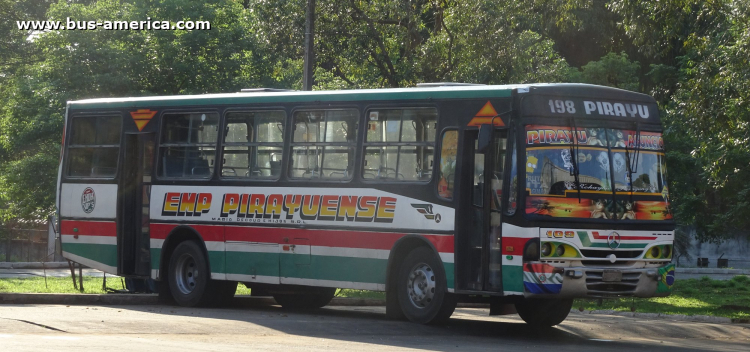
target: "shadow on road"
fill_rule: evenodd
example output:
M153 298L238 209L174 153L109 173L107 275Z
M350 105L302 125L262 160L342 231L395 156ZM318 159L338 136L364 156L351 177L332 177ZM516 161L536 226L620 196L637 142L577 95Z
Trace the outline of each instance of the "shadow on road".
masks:
M557 327L541 330L532 329L520 320L497 319L479 315L487 310L460 309L446 325L428 326L386 319L383 307L332 307L308 311L292 311L273 305L250 303L235 299L234 305L224 308L188 308L172 306L125 306L121 308L159 314L225 320L228 334L240 334L254 329L253 325L292 335L380 345L384 348L414 348L439 351L453 351L467 349L496 351L499 347L562 351L641 351L645 348L653 348L656 344L661 351L674 351L705 350L706 346L693 347L689 342L678 344L663 343L660 338L682 339L679 334L670 335L671 328L650 335L646 334L640 339L617 340L618 330L629 328L623 323L618 323L611 330L611 341L597 340L585 330L607 329L597 325L596 318L574 319ZM731 349L742 350L743 345L722 341ZM649 325L645 324L639 328L650 330Z

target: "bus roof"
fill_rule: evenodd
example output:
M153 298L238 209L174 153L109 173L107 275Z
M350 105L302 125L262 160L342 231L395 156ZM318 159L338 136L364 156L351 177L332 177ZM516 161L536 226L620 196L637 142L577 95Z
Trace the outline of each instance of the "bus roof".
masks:
M565 94L569 92L582 91L616 94L620 96L624 94L640 96L641 99L654 100L646 95L608 87L584 84L565 84L486 85L458 86L444 86L420 88L402 88L347 90L315 91L257 92L246 92L211 94L140 97L88 99L67 102L71 109L101 109L134 108L150 106L171 107L205 105L312 102L322 101L334 102L388 100L452 99L480 98L493 97L510 97L513 89L526 89L546 94Z

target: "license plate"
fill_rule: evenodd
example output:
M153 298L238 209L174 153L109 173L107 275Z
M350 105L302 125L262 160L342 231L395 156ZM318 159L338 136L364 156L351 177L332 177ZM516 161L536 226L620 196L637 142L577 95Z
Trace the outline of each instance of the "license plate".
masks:
M602 280L605 282L620 282L622 279L622 272L618 270L604 270L602 276Z

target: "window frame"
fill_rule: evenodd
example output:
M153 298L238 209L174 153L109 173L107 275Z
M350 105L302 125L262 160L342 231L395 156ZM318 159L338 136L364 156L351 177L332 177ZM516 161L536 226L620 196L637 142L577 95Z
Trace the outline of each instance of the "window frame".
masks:
M439 145L442 145L442 140L439 144L438 138L442 138L445 129L439 130L440 110L437 106L431 105L424 106L414 105L406 105L400 106L394 105L368 106L364 111L364 124L369 124L369 114L374 110L380 111L387 110L435 110L435 117L434 140L430 142L421 141L423 142L414 141L402 142L404 121L403 114L400 119L399 130L399 142L368 142L367 137L367 126L362 126L363 130L362 148L361 149L362 154L360 165L358 166L360 174L360 181L367 183L408 184L429 184L435 180L435 170L440 171L436 162L438 154L437 150ZM365 165L368 147L398 147L396 166L399 164L401 153L401 147L432 147L432 165L422 169L430 171L430 177L423 180L417 179L399 180L398 177L394 178L365 178ZM447 198L439 197L443 200L448 200Z
M70 119L69 131L66 135L65 152L64 178L72 180L113 180L117 178L120 171L122 142L124 134L124 124L121 112L108 111L104 112L80 113L72 115ZM118 149L117 156L117 161L114 174L111 176L76 176L70 175L70 168L72 159L70 153L70 149L97 148L116 148ZM100 145L96 144L88 145L76 145L72 144L75 132L74 125L77 118L87 118L111 117L116 117L119 121L120 135L118 144L106 144Z
M359 144L362 133L362 110L357 106L340 106L330 107L308 106L302 106L300 107L295 107L287 117L288 125L288 143L285 142L285 155L288 160L282 163L287 166L285 176L288 180L293 182L308 181L319 182L342 183L347 183L352 181L356 172L357 147ZM354 130L356 134L354 140L350 142L295 142L294 138L296 127L296 113L312 112L313 111L353 111L356 115L354 119L355 125ZM349 148L352 153L352 157L353 161L348 161L352 166L352 171L348 176L343 178L303 177L293 177L295 156L294 147L305 147L303 146L322 147L324 151L326 147L334 147ZM325 152L320 166L321 169L325 161Z
M283 172L284 159L286 155L286 146L289 116L286 110L280 107L275 108L253 109L247 109L247 108L226 110L221 117L220 123L221 133L218 139L218 145L217 149L219 158L222 162L220 165L217 161L218 167L217 177L223 181L237 181L241 182L246 181L276 182L282 178ZM223 162L225 154L224 148L224 147L247 147L272 146L278 146L281 151L281 163L279 173L276 177L239 177L223 176ZM239 113L258 113L261 112L281 112L283 116L281 121L282 125L281 142L224 142L228 131L229 121L229 115Z
M202 147L209 146L209 143L192 144L180 143L164 143L165 123L166 125L168 115L181 115L204 114L217 114L217 128L221 129L222 123L222 114L216 109L192 109L188 110L167 110L162 112L159 116L158 144L156 146L155 157L157 158L155 172L156 180L175 181L179 181L183 180L208 182L216 177L217 161L217 153L219 146L219 138L222 134L221 130L217 131L217 137L215 142L211 145L214 149L214 165L209 167L212 171L210 177L173 177L163 176L161 172L163 166L162 153L162 148L195 146Z

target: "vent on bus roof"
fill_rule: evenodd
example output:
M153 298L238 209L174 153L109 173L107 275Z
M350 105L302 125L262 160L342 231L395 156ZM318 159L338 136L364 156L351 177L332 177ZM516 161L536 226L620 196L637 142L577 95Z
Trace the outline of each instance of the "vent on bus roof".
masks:
M269 92L282 92L295 91L290 89L269 88L244 88L246 89L241 89L241 92L246 93L250 93Z
M422 88L439 87L450 86L482 86L486 84L467 83L453 82L431 82L429 83L419 83L418 82L417 87Z

